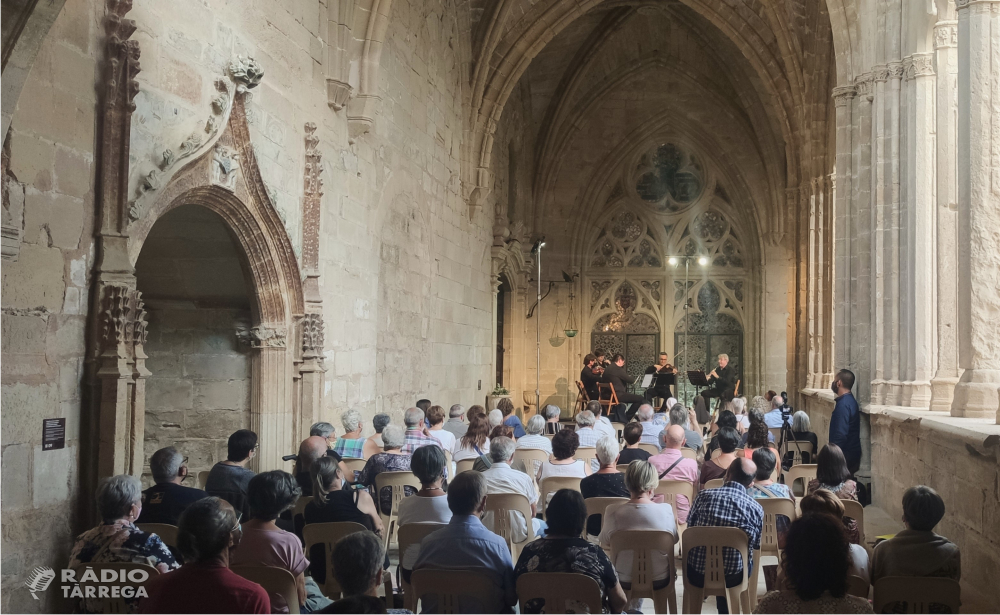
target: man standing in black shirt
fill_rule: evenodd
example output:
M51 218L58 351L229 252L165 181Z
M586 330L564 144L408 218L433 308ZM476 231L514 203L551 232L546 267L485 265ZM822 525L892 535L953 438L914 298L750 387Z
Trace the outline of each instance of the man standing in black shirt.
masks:
M619 405L612 416L612 420L617 422L626 423L635 415L639 405L645 401L643 397L627 391L627 384L630 379L624 367L625 363L624 357L620 354L615 354L611 363L604 371L603 380L613 386ZM621 412L625 404L631 404L626 412Z
M702 391L701 395L708 403L708 399L720 397L726 393L733 396L737 379L735 369L729 363L729 356L721 353L718 357L718 367L712 370L707 376L708 381L712 386Z
M150 467L155 485L144 491L142 495L142 510L136 523L157 523L177 525L179 516L191 503L209 496L205 491L181 485L189 475L187 461L173 446L157 450L150 459Z

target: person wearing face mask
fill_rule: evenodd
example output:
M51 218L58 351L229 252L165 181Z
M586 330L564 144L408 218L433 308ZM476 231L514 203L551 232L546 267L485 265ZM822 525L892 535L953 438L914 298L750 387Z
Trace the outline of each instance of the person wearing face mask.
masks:
M148 597L142 600L140 607L142 613L244 613L263 614L272 612L269 595L260 585L243 578L230 570L231 558L243 539L240 517L229 503L217 497L209 497L191 504L180 517L178 529L178 547L187 563L178 570L153 577L146 586Z
M98 526L79 535L70 555L69 568L91 563L113 563L120 562L148 564L154 566L161 574L180 567L171 552L158 535L141 531L135 524L142 511L141 481L130 475L123 474L107 478L99 486L96 495L97 505L102 521ZM95 598L83 598L82 612L99 612L100 606ZM126 605L130 612L135 612L138 602L134 599L126 599Z
M215 464L210 471L206 481L205 490L209 495L220 497L230 503L242 516L249 517L249 505L247 499L247 492L250 481L256 474L247 467L255 455L259 445L257 434L249 429L242 429L233 433L227 441L227 459Z
M829 432L829 442L838 445L843 452L847 462L847 467L852 477L860 467L862 452L860 438L860 413L858 404L852 392L855 381L855 376L853 372L843 368L837 374L830 388L836 396L835 408L831 416Z
M176 525L181 514L191 503L210 496L203 490L182 485L190 475L186 459L173 447L166 447L155 452L150 459L150 469L155 485L142 492L142 512L136 523L158 523Z

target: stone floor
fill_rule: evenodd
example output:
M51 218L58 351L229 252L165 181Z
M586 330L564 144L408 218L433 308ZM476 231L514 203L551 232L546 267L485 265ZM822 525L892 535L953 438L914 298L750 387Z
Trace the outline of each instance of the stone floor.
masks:
M902 529L902 523L891 518L879 508L870 506L865 508L865 533L868 540L873 543L875 536L893 534ZM963 584L963 598L962 613L993 613L997 611L975 591L975 589ZM709 597L703 603L701 613L706 614L718 614L715 597ZM394 542L390 548L390 557L391 565L390 569L395 579L395 571L398 564L398 553ZM678 578L675 586L677 597L678 609L682 608L683 583L678 569ZM646 599L643 603L642 613L651 614L655 613L652 600ZM766 590L763 576L759 576L758 596L763 596ZM772 557L764 558L765 565L776 563L776 559Z

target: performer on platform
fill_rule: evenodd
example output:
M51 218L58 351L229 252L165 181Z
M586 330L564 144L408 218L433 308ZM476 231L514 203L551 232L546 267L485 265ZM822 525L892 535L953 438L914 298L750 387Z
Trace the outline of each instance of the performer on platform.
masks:
M584 366L580 375L580 379L585 389L590 400L597 400L599 396L598 384L601 380L601 375L597 369L597 357L593 354L589 354L584 357Z
M612 364L606 359L606 354L604 350L600 349L596 349L593 354L595 355L596 360L595 371L602 373L604 369Z
M625 363L624 357L619 353L613 356L613 363L604 370L603 381L612 384L620 406L613 411L612 420L616 422L626 423L630 421L638 409L638 405L644 402L644 397L627 391L627 384L630 379L624 367ZM626 411L622 412L625 404L631 404Z
M712 386L702 391L701 395L708 403L708 399L720 397L725 391L732 395L734 391L737 378L733 367L729 365L729 356L721 353L718 357L718 367L714 369L707 375L707 379Z
M654 374L654 379L652 385L645 392L645 400L651 404L654 397L660 397L664 400L659 412L670 410L666 406L666 399L673 397L670 386L671 382L676 382L676 378L668 378L667 375L675 375L679 372L676 367L669 363L669 355L662 351L658 356L658 363L646 369L645 374ZM663 374L662 378L658 377Z

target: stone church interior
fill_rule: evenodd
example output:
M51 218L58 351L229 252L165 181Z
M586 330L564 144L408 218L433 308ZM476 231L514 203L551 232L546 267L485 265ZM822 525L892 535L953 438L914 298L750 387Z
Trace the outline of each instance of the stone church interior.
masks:
M0 0L2 11L2 577L0 609L5 612L710 612L1000 612L1000 210L1000 0L23 0Z

